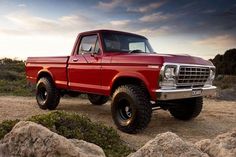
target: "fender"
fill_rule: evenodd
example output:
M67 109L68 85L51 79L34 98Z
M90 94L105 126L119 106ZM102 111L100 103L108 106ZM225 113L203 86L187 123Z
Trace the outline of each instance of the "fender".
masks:
M126 77L127 78L131 78L136 79L142 81L147 89L148 89L148 90L150 94L149 87L149 83L145 77L141 73L135 72L130 72L130 70L127 74L127 72L121 72L116 75L115 76L110 83L109 87L111 88L109 89L111 93L111 90L115 83L118 79Z
M54 80L54 76L53 75L48 69L44 68L40 70L37 75L37 81L38 81L40 76L42 73L46 73L49 74L52 79L53 80Z

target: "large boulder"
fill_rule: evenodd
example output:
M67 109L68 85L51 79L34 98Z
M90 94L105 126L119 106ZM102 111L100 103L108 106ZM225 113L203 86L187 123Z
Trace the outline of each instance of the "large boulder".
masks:
M74 139L72 140L67 139L64 137L52 132L48 129L38 124L32 122L26 121L22 121L17 123L10 133L8 133L0 143L0 157L19 156L23 156L46 157L56 157L54 156L61 157L59 156L68 157L104 157L105 155L101 148L94 144L79 140Z
M205 152L205 151L207 147L207 145L208 147L211 142L211 140L209 139L205 139L200 141L199 141L195 143L195 146L202 151Z
M136 152L129 155L128 157L208 157L208 155L202 152L198 149L192 144L185 142L175 134L170 132L166 132L166 133L159 134L153 139L148 142L141 148Z
M219 157L236 157L236 129L235 127L232 131L219 135L215 138L212 140L207 139L199 141L200 142L195 143L196 146L204 152L208 154L210 155L208 156Z

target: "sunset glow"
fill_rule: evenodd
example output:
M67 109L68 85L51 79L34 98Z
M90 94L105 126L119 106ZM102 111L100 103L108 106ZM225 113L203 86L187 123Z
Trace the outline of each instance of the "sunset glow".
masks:
M186 2L187 1L162 0L158 1L154 0L103 0L99 1L65 0L52 0L48 1L44 0L37 1L31 0L0 0L0 58L5 57L24 59L28 56L48 56L69 55L76 37L79 32L97 29L112 29L131 32L144 35L149 39L152 46L157 53L164 53L187 54L202 57L206 59L212 58L217 54L223 54L227 49L236 47L236 2L233 0L218 0L214 1L208 0L197 0Z

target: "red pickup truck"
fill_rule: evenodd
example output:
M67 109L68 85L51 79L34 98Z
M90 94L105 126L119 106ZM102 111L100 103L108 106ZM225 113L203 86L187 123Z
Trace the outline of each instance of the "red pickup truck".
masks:
M111 96L111 105L112 117L119 130L129 133L135 133L145 128L150 121L153 110L158 109L168 110L173 117L182 120L189 120L198 116L202 109L203 100L203 96L208 95L214 95L216 88L212 83L215 73L215 68L211 62L200 58L186 55L160 54L154 52L147 39L143 36L130 33L111 30L97 30L80 33L77 38L72 52L70 56L50 57L29 57L26 62L26 74L29 81L36 84L36 98L39 108L53 110L58 106L61 97L65 94L72 96L77 96L81 93L87 93L89 101L95 105L100 105L105 104Z

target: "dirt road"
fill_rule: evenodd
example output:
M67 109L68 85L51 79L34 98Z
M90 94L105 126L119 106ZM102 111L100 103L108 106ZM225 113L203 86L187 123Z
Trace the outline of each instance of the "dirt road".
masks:
M118 131L118 132L123 140L132 147L136 149L143 145L149 140L155 137L157 134L169 131L174 132L182 138L191 142L195 142L202 139L208 138L212 138L221 133L223 133L231 129L236 127L236 102L230 101L221 101L210 99L204 99L204 107L202 112L199 117L191 121L185 122L177 120L170 116L168 112L159 110L153 112L153 116L151 122L148 127L141 133L135 135L131 135ZM33 115L49 112L50 111L46 111L40 110L36 104L35 98L31 97L22 97L4 96L0 96L0 122L7 119L24 119ZM90 104L88 100L73 98L75 99L62 99L60 104L57 110L64 110L70 112L75 112L87 115L90 118L94 121L99 121L109 126L115 127L112 120L111 116L110 107L110 102L102 106L94 106Z

